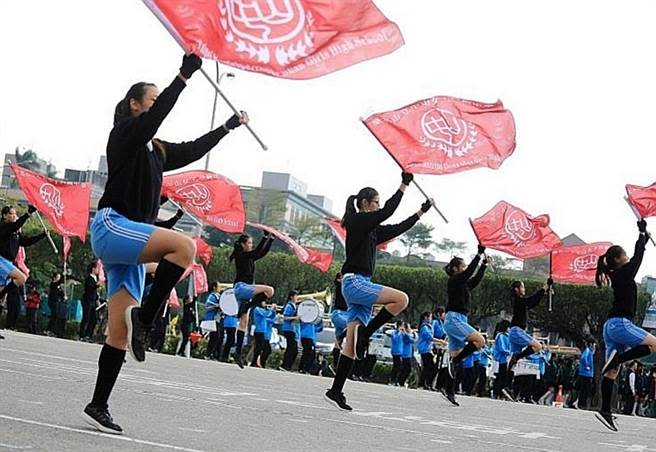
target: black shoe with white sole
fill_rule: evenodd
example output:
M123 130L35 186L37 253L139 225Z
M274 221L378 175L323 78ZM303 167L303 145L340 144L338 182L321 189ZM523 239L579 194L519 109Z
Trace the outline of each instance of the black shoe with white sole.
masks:
M90 425L102 432L107 433L120 435L124 432L119 425L115 424L107 409L95 407L91 405L87 405L82 414L82 418Z
M454 406L458 407L460 406L458 402L456 401L455 396L453 393L448 392L443 388L439 390L444 399L446 400Z
M365 328L362 324L357 324L355 328L354 337L354 342L355 360L363 360L365 359L369 344L369 339L365 333Z
M145 354L146 334L150 328L143 324L139 318L140 307L132 306L127 309L125 316L128 333L128 350L133 359L138 362L145 362Z
M347 411L351 411L352 407L346 403L346 399L343 393L336 393L329 389L326 392L324 396L326 400L340 409Z
M512 394L505 388L501 390L502 394L510 401L512 402L516 402L516 401Z
M601 371L601 375L604 376L610 371L618 367L620 363L616 361L617 354L617 350L613 349L610 354L603 367Z
M233 358L236 364L242 369L244 369L244 366L241 359L241 355L240 357L237 353L233 354Z
M611 413L607 413L602 411L595 412L595 417L607 428L612 431L617 432L618 430L614 422L615 418Z

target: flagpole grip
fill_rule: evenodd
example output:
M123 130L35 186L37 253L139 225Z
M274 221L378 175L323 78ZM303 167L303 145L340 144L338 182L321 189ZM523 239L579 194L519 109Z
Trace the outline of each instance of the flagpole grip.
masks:
M242 114L236 108L224 94L221 90L219 86L205 70L201 67L200 71L226 103L235 114ZM249 124L244 124L244 125L259 144L265 152L268 148L260 138L251 127Z
M478 244L480 244L481 243L477 233L474 227L473 222L471 218L468 218L469 223L476 238ZM495 273L496 273L494 266L493 267L492 262L487 255L488 254L484 254L485 258L488 262L488 266L489 266L491 271Z
M35 211L36 215L40 222L43 228L47 238L51 245L56 255L57 253L58 255L58 250L54 242L51 237L49 232L39 212Z
M639 221L643 219L640 214L635 207L630 201L628 197L624 197L625 200L629 206L636 217ZM649 239L654 246L656 246L656 242L651 235L649 235Z

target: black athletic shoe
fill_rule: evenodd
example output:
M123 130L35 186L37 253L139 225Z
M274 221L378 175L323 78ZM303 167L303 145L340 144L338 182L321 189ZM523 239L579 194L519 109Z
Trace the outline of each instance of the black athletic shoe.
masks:
M0 335L0 339L5 339L5 338L1 333Z
M516 401L512 394L505 388L501 390L502 394L510 401L512 402L516 402Z
M601 371L601 375L604 376L610 371L618 367L619 363L616 361L617 351L613 348L609 357L606 361Z
M241 357L237 354L233 354L233 358L236 364L242 369L244 369L244 366L242 362Z
M142 323L138 316L141 309L135 306L129 306L125 315L128 333L128 350L133 359L138 362L145 362L145 343L146 333L149 328Z
M351 411L353 408L346 403L346 399L343 393L335 393L330 389L325 392L324 398L329 402L337 407L342 410Z
M454 393L450 393L448 392L443 388L439 390L444 399L446 400L454 406L458 407L460 406L458 402L456 401Z
M107 409L95 407L91 405L87 405L82 414L82 418L90 425L102 432L107 433L120 435L124 432L121 427L113 422L113 420Z
M357 324L355 328L354 336L354 340L355 360L361 360L365 359L367 353L369 342L369 338L366 337L365 333L365 329L363 325Z
M595 417L607 428L612 431L617 432L618 430L614 422L615 418L611 413L607 413L602 411L595 412Z

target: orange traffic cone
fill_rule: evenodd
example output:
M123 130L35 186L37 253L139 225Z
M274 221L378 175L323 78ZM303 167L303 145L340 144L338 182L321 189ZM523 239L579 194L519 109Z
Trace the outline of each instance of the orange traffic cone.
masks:
M552 406L558 408L563 408L563 386L559 385L557 394L553 403Z

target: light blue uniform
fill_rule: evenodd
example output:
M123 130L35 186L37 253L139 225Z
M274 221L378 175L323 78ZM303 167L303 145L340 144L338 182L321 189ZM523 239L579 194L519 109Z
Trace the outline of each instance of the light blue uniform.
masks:
M358 321L366 326L370 320L373 306L378 299L383 286L371 282L371 278L356 274L351 273L343 275L342 282L342 293L348 305L348 323Z

